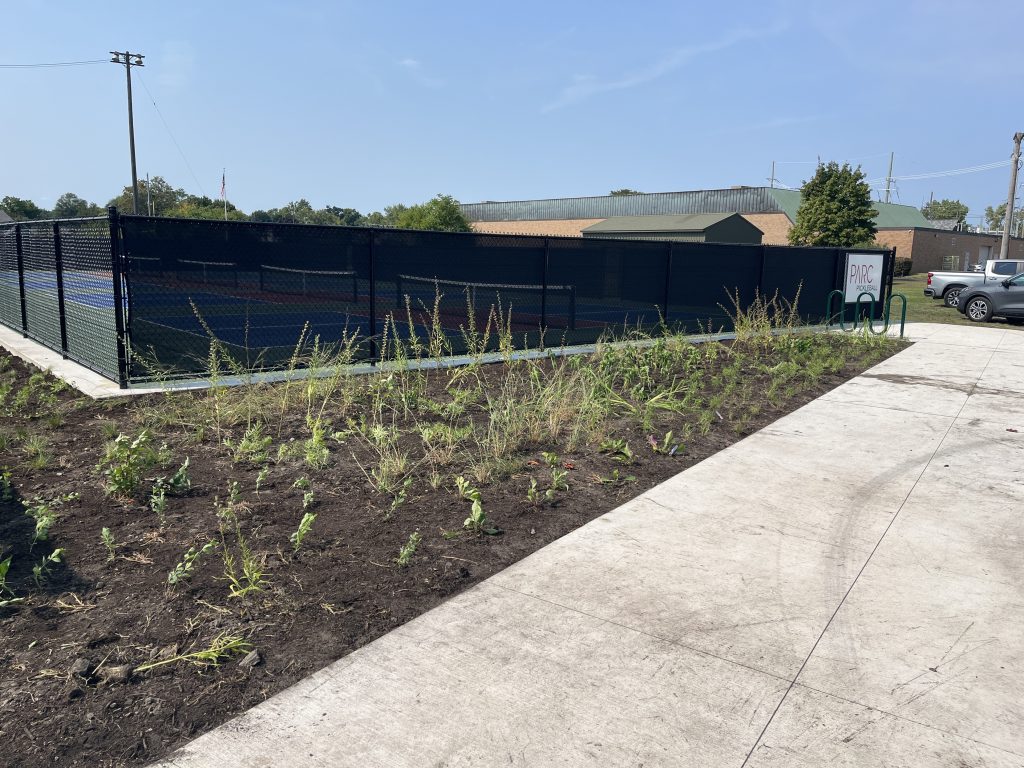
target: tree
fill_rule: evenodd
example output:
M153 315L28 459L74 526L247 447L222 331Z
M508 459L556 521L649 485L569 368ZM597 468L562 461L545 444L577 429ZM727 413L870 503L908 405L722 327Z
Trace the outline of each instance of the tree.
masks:
M50 217L50 212L37 206L33 201L10 196L4 196L0 202L0 208L6 211L14 221L21 221L45 219Z
M796 221L789 234L789 242L794 245L849 247L872 242L877 230L873 220L877 213L872 206L869 185L864 181L865 175L858 166L855 170L845 163L841 166L835 161L819 165L814 176L803 185L801 202Z
M53 216L57 218L78 218L102 215L104 210L96 204L91 203L71 192L66 192L57 199L53 211Z
M397 226L401 228L455 232L468 232L472 231L469 221L462 212L459 202L449 195L439 194L425 203L412 206L401 212L397 219Z
M628 188L621 188L623 189L614 190L610 191L609 195L618 197L619 196L625 196L645 194L642 192Z
M994 231L1002 231L1004 226L1006 211L1006 203L1003 203L996 207L987 206L985 210L985 216L987 228ZM1010 230L1012 235L1024 228L1024 210L1016 208L1013 213Z
M206 196L187 195L185 199L169 211L162 214L171 217L209 219L224 220L225 204L223 200L214 200ZM248 218L244 213L236 208L231 202L227 200L227 220L247 220Z
M367 226L386 227L398 227L401 218L410 207L399 203L384 207L383 213L376 211L366 215L363 219L363 224Z
M324 210L337 218L339 224L346 226L360 226L363 222L363 217L358 210L352 208L332 206L327 206Z
M152 205L154 215L161 216L166 216L189 196L184 189L172 187L162 176L153 176L148 184L148 198ZM122 213L130 213L134 211L133 197L131 187L126 186L120 194L108 202L108 206L114 206ZM147 180L139 180L139 192L140 214L146 214L147 194Z
M283 207L266 210L258 210L253 212L251 219L257 221L280 223L320 224L336 225L341 223L338 217L328 209L314 209L307 199L301 199L289 203Z
M921 210L924 216L930 220L953 220L959 223L965 221L968 211L968 206L958 200L946 199L931 201L923 206Z

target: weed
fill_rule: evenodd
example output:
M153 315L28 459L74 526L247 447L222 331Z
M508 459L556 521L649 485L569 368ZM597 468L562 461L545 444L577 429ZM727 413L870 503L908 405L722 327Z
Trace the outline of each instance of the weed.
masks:
M310 487L310 481L305 477L298 477L294 482L292 487L296 489L303 490L308 490Z
M673 431L669 430L664 436L660 444L657 439L652 435L647 435L647 442L655 453L670 456L675 456L682 444L673 441Z
M270 471L269 464L262 467L257 475L255 482L255 493L259 496L262 484L264 483L269 475Z
M26 437L22 444L22 449L28 460L29 466L33 469L40 470L45 469L53 458L49 448L49 441L44 435L38 434L33 434Z
M161 529L166 528L167 488L163 478L158 478L151 491L149 503L151 509L157 516Z
M107 480L106 490L108 494L126 498L134 496L142 482L145 472L166 461L166 446L153 447L150 431L145 429L134 439L122 433L107 446L106 453L99 466Z
M0 473L0 501L5 502L10 502L14 500L15 496L15 489L12 483L12 472L5 466Z
M252 592L261 591L268 583L263 577L266 557L253 553L246 538L242 533L238 518L234 517L234 531L238 552L237 558L228 545L225 537L223 525L221 531L222 557L224 564L224 577L229 582L230 597L241 597Z
M239 441L235 443L228 439L224 439L224 444L232 453L232 462L237 463L248 463L254 465L265 464L269 459L269 448L272 442L272 436L263 434L264 426L262 422L257 421L250 424Z
M546 451L541 453L543 459L548 466L553 468L559 466L560 462L559 456L553 452L548 452Z
M326 441L327 429L321 422L317 422L312 425L310 438L306 440L304 447L305 451L304 455L305 463L311 468L317 470L323 469L329 464L330 452Z
M109 528L104 526L101 530L101 540L108 553L107 561L110 562L114 560L116 556L116 545L115 540Z
M303 497L302 506L303 510L307 510L312 507L315 503L315 496L313 491L308 490L303 493Z
M567 492L570 488L565 478L569 475L567 470L554 467L551 470L551 484L545 493L545 497L550 501L554 499L557 492L563 491Z
M33 566L32 571L34 580L37 587L41 587L42 581L48 579L51 574L51 570L53 565L62 563L62 558L65 551L63 548L57 548L48 555L43 557L39 564Z
M401 567L405 567L409 565L414 554L422 539L421 535L417 532L413 532L409 537L407 543L402 546L398 555L393 561Z
M35 519L35 527L32 542L34 544L48 539L50 530L55 523L57 518L54 507L59 507L78 498L78 493L70 493L49 500L39 496L34 497L25 508L25 514Z
M627 441L620 439L605 439L600 443L599 452L611 455L613 459L625 464L631 464L634 460L634 456Z
M482 506L482 498L479 490L470 486L469 482L464 477L460 476L455 478L456 486L460 497L471 502L471 512L464 522L463 527L475 533L483 533L489 535L496 535L502 531L491 524Z
M620 487L626 484L636 482L636 477L632 475L622 476L618 468L615 468L609 476L594 475L594 480L599 483L606 485L610 485L614 487Z
M413 482L413 477L406 477L403 482L401 487L396 491L393 497L388 514L388 518L406 501L408 491Z
M294 553L297 553L301 547L304 539L308 533L312 530L313 523L315 522L317 515L313 513L306 512L303 516L297 529L290 535L289 540L292 545Z
M167 579L169 585L174 586L184 581L190 580L194 573L200 559L205 556L216 550L216 541L210 539L200 548L190 547L181 560L170 572Z
M0 608L2 608L23 602L25 599L15 597L14 591L10 588L6 582L6 577L12 560L12 556L10 556L0 562ZM3 598L6 593L9 597Z
M210 645L203 649L173 656L169 658L143 664L135 668L135 672L142 672L163 665L184 661L201 666L217 666L225 659L229 658L233 655L242 655L250 652L253 648L252 644L241 637L221 633L214 638Z

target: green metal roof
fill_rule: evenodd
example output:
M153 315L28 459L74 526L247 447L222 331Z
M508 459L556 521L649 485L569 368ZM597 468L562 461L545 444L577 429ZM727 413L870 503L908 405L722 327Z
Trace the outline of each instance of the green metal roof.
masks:
M928 227L933 226L918 209L913 206L876 202L872 205L878 213L874 220L875 226L880 229L885 228L899 228ZM794 222L801 202L801 194L799 190L768 189L781 210Z
M702 232L710 227L740 214L734 213L710 213L706 214L657 215L635 216L615 216L581 230L587 233L612 232Z

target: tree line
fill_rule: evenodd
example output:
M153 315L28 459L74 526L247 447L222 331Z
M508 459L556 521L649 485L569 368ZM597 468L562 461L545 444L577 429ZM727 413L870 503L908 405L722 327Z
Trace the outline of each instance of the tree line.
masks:
M255 210L250 214L246 214L229 201L217 200L204 195L195 195L174 187L162 177L156 176L148 181L139 180L139 200L144 213L147 206L152 215L181 218L224 219L226 210L228 220L286 223L357 226L372 226L464 232L472 231L469 223L453 196L440 194L428 201L416 205L395 204L364 215L354 208L329 205L318 209L304 198L277 208ZM121 212L132 212L133 200L131 187L127 186L104 207L70 192L60 195L52 209L42 208L30 200L9 196L0 199L0 206L15 222L55 218L77 218L103 215L107 207L114 206Z

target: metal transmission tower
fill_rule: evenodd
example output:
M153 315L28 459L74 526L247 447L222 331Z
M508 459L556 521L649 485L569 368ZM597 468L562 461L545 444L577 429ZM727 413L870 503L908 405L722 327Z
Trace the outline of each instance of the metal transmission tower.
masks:
M136 216L139 212L139 197L136 165L135 142L133 118L131 71L132 66L143 66L144 55L136 53L111 51L111 62L124 65L126 70L127 84L128 116L133 202L133 211Z

